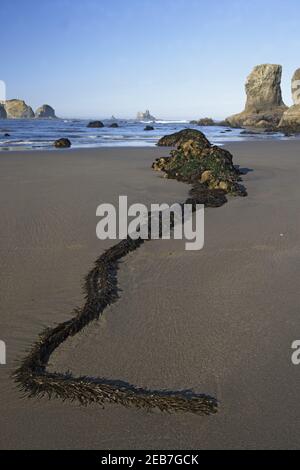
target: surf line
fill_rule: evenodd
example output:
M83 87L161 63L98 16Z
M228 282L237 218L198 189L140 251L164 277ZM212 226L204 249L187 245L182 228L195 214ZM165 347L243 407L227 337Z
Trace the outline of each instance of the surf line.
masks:
M93 267L86 276L83 289L85 301L82 307L75 309L73 318L53 328L49 328L42 332L29 353L12 376L25 397L38 398L44 397L61 399L65 401L78 402L83 405L97 403L103 406L107 404L115 404L149 410L158 409L163 412L183 412L201 415L208 415L217 413L219 405L217 399L205 394L199 394L189 391L151 390L137 387L129 383L103 378L75 377L70 373L53 373L47 371L47 366L52 353L68 338L76 335L91 322L99 319L107 307L119 300L117 275L120 260L143 245L147 240L140 239L134 240L128 237L103 253L95 262ZM190 193L191 197L184 204L191 204L194 212L199 204L209 207L220 207L228 201L223 191L213 190L199 191L195 184ZM170 221L174 229L174 220Z

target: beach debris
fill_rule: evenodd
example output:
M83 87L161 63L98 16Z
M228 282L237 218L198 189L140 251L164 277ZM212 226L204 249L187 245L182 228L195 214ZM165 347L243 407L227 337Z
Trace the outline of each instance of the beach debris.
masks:
M104 124L100 121L92 121L88 123L87 127L90 128L103 128L104 126Z
M98 319L108 306L116 302L119 298L117 273L120 261L128 254L136 250L146 242L142 239L134 240L129 237L109 249L97 259L93 267L86 277L84 287L85 302L82 307L75 309L72 318L52 328L46 329L39 338L14 374L14 378L23 393L30 398L37 397L58 398L63 400L76 401L83 405L97 403L103 406L107 404L119 404L127 407L131 406L149 411L156 408L162 412L174 413L179 412L207 415L218 413L218 402L214 397L189 391L178 391L152 390L136 387L128 383L101 378L75 377L70 373L51 373L47 371L47 365L52 354L67 338L75 335L91 322ZM196 202L193 202L193 210L197 209ZM215 203L212 195L211 204ZM151 222L149 213L149 228Z
M283 103L281 88L282 66L274 64L263 64L255 67L247 79L246 88L247 99L245 109L242 113L231 116L226 119L231 127L254 127L261 126L264 120L267 124L268 128L277 128L283 114L287 110L287 106Z
M154 129L154 127L149 125L147 125L144 129L144 131L153 131Z
M188 141L197 141L203 148L207 148L211 147L211 144L203 133L197 130L193 129L184 129L180 131L163 137L158 141L157 145L159 146L176 147Z
M153 163L152 168L156 171L161 171L165 173L168 178L192 184L199 183L203 185L203 189L214 190L219 189L227 193L243 196L246 195L245 188L240 184L241 178L239 170L233 164L233 158L230 152L220 147L211 145L204 135L200 135L196 134L196 139L187 141L178 145L176 150L172 150L169 157L163 157L158 159ZM172 140L173 136L167 136Z
M57 119L54 108L53 109L50 105L44 104L35 111L35 118L40 119Z
M67 138L60 138L54 142L54 146L57 148L67 148L71 147L71 141Z

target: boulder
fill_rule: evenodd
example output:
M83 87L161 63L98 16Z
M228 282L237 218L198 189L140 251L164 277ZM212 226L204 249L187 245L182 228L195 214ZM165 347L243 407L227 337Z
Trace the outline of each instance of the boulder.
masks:
M71 147L71 141L69 139L65 138L60 138L54 142L54 146L57 148L67 148Z
M44 104L36 110L35 115L35 117L39 119L43 118L48 119L56 119L55 110L50 106L46 104Z
M210 148L211 144L203 133L197 130L191 129L185 129L170 135L165 136L159 140L157 145L160 146L176 147L188 141L196 141L200 144L202 148Z
M87 126L89 128L103 128L104 126L104 124L100 121L94 121L90 122Z
M292 90L293 104L283 115L281 120L279 124L280 129L287 133L287 134L300 133L300 69L297 69L293 76L292 81Z
M119 127L118 123L112 123L112 125L111 123L109 127L112 128L119 128Z
M231 127L244 127L242 126L256 127L259 122L266 121L268 126L277 127L281 119L283 114L287 109L282 99L281 86L282 67L280 65L266 64L256 66L248 78L245 86L247 98L245 109L242 113L231 116L226 119Z
M146 112L138 112L137 114L137 118L135 118L139 121L156 121L156 119L155 117L151 115L149 110L144 111Z
M240 178L240 173L233 164L233 158L230 152L217 146L213 146L207 141L209 145L203 145L203 141L189 140L179 145L176 150L171 151L170 157L166 157L158 159L153 163L152 168L157 171L161 171L165 173L168 178L174 179L192 184L201 184L204 189L211 190L221 190L225 193L229 193L241 195L246 195L245 189L239 184Z
M7 118L7 114L5 108L3 104L0 104L0 119L5 119Z
M16 99L11 99L13 100L9 100L5 101L5 108L7 115L8 118L15 119L29 119L34 118L34 113L31 107L26 104L25 101Z
M154 129L154 127L152 126L147 125L144 129L144 131L153 131Z

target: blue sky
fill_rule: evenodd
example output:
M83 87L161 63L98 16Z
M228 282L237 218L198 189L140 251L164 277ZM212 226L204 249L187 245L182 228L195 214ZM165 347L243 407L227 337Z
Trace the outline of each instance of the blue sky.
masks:
M245 101L244 88L245 79L255 64L264 63L278 63L283 65L283 95L287 104L291 104L290 81L294 70L300 67L300 37L299 30L300 0L216 0L212 1L188 0L1 0L1 71L0 78L6 82L8 98L22 98L35 108L44 103L52 104L60 117L109 117L113 114L118 117L135 117L137 111L149 108L154 115L163 118L194 118L208 116L219 118L242 110Z

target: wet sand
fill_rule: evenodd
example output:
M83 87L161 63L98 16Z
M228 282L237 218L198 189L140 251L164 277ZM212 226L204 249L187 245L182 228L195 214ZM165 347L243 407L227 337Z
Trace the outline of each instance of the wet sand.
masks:
M150 169L154 157L167 154L165 149L110 149L58 152L31 152L0 154L1 256L1 323L0 338L7 343L8 365L0 366L1 408L0 448L128 449L297 448L300 444L300 407L299 403L300 367L291 365L291 343L300 337L299 303L300 233L299 203L300 199L300 143L280 142L231 144L226 146L233 153L235 163L248 170L243 179L249 193L248 198L231 198L223 208L206 210L205 249L199 252L186 252L182 241L155 241L147 243L123 261L119 271L120 301L107 309L100 320L91 324L81 333L66 341L51 357L50 369L61 372L123 380L142 387L177 390L190 389L217 397L220 407L217 416L204 417L185 414L168 415L108 405L104 410L96 405L83 408L75 404L22 398L10 377L17 363L45 326L52 326L70 318L73 308L80 304L82 280L94 261L113 242L101 242L95 238L96 208L102 202L117 203L118 195L129 195L129 201L143 203L185 201L189 186L173 181L166 181Z

